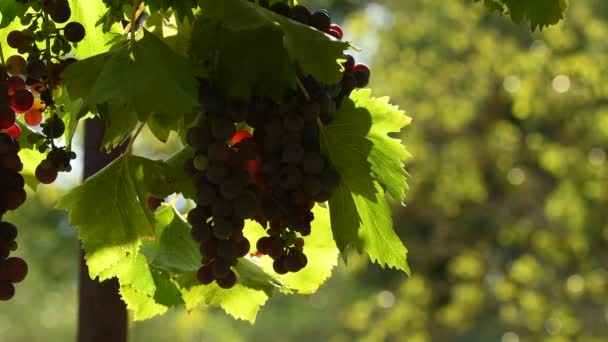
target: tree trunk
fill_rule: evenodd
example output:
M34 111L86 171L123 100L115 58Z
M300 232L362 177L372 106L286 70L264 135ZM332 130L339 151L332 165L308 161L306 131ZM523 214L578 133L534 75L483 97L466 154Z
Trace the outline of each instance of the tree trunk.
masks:
M88 269L84 260L84 253L81 248L80 257L79 319L78 324L78 342L127 342L127 310L119 295L119 285L116 279L107 280L102 283L90 279ZM104 122L100 119L86 119L85 126L84 172L84 179L89 178L123 153L124 148L118 148L108 155L100 150L104 131Z

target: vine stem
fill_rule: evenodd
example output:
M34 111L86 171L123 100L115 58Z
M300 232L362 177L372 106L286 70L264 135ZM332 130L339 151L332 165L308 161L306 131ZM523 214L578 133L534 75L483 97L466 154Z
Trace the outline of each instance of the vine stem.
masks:
M0 64L5 65L5 61L3 51L2 44L0 41Z
M302 83L299 77L296 76L296 82L298 86L299 89L301 90L305 97L308 102L309 100L310 102L311 98L308 92Z
M52 98L54 82L53 76L52 59L50 36L47 35L45 38L46 46L45 51L45 55L47 71L48 80L47 84L47 88L49 92L50 98ZM43 25L47 25L49 21L49 17L48 14L44 13L43 21Z
M131 139L125 150L126 155L127 154L129 154L132 152L132 148L134 143L138 136L141 132L146 123L145 121L143 122L141 122L139 126L131 138Z

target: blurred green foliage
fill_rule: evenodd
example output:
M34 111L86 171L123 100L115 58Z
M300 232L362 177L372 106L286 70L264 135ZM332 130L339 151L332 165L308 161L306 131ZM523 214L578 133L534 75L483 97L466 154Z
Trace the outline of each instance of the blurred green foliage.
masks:
M374 94L388 94L415 119L401 136L414 157L407 166L411 188L404 206L395 211L396 228L408 247L412 278L368 264L366 259L353 256L318 293L311 296L276 296L262 309L254 326L232 319L219 310L173 311L164 316L131 326L131 341L384 341L597 342L608 340L608 186L608 8L604 0L573 1L564 22L532 35L524 24L519 26L468 1L384 0L376 2L323 1L336 9L350 39L366 49L360 58L371 62ZM47 187L9 218L20 226L19 253L29 259L32 273L18 288L17 296L0 312L0 335L3 341L70 341L75 337L77 242L63 215L49 209L61 189ZM150 155L154 149L146 142L139 147Z

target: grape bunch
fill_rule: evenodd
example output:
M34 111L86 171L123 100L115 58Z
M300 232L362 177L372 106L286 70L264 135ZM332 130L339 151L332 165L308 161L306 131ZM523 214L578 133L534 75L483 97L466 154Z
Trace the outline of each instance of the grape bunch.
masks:
M22 30L12 30L7 37L8 44L22 54L28 54L27 62L20 54L9 57L0 74L0 93L7 93L10 98L10 109L3 108L0 114L0 129L4 129L16 139L20 137L21 131L15 120L15 114L23 114L23 121L33 127L39 126L39 133L28 134L28 142L34 145L37 150L42 153L48 152L46 158L36 167L35 176L41 183L49 184L55 181L59 172L69 172L71 168L70 161L76 158L75 154L64 147L57 146L54 141L61 137L66 129L60 115L64 110L63 106L56 105L53 96L53 89L59 85L62 71L69 65L77 61L73 58L66 58L65 55L71 51L73 45L81 41L85 35L84 27L79 22L69 22L62 28L58 28L56 24L66 23L72 15L68 0L44 0L42 1L21 1L32 5L36 12L25 14L21 19L21 24L28 27Z
M228 98L215 86L213 80L200 79L199 85L201 108L206 115L187 133L187 142L195 151L195 156L184 164L185 171L192 179L197 190L196 207L188 213L188 221L193 226L192 236L199 243L204 265L198 271L199 282L209 284L215 280L221 287L230 288L238 281L232 268L240 257L247 255L251 245L243 233L244 219L254 219L264 226L267 235L257 241L255 255L267 255L272 258L274 271L279 274L300 271L309 263L304 252L304 237L309 236L314 215L312 210L316 203L325 203L340 184L340 176L320 150L320 127L331 122L333 114L354 89L366 86L369 81L370 69L363 64L357 64L352 56L344 55L344 71L341 81L335 84L324 84L298 71L299 88L286 91L282 98L278 99L257 93L246 103ZM331 23L330 15L324 10L311 13L306 7L299 5L293 7L281 2L268 6L268 1L257 1L258 5L326 33L336 39L342 39L343 33L340 27Z
M19 172L23 169L23 165L18 155L19 147L18 143L9 135L5 133L0 133L0 179L2 180L0 184L0 300L8 300L12 298L15 292L13 283L17 283L23 280L27 273L27 265L22 259L14 257L9 258L10 252L16 250L17 246L15 240L17 236L17 229L13 224L2 221L2 218L7 211L16 209L23 204L26 198L26 193L23 188L25 184L24 179Z
M247 167L248 163L255 162L255 146L250 134L245 131L236 131L234 122L243 121L246 113L242 107L226 107L217 94L213 99L216 103L208 102L206 108L207 118L189 130L187 141L195 150L195 156L185 163L186 171L192 178L198 193L196 200L197 206L188 213L188 220L192 227L192 238L200 243L200 250L203 257L203 265L198 272L198 278L201 283L208 284L214 281L222 288L232 288L236 282L236 274L232 269L238 258L247 255L250 249L250 242L243 234L244 220L255 217L257 210L257 191L252 177Z

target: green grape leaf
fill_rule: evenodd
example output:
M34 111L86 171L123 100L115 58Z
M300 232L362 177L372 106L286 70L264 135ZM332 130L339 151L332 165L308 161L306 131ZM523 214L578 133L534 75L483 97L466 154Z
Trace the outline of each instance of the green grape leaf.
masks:
M331 276L332 269L337 265L338 259L338 250L332 235L330 220L330 214L328 210L317 205L313 210L315 218L312 224L311 234L304 238L305 244L303 250L308 260L307 266L299 272L280 275L274 273L272 265L273 261L269 256L261 256L260 261L266 271L271 274L282 283L281 291L288 293L310 294L316 292L321 285ZM248 220L244 232L254 246L260 237L267 235L262 227L256 221Z
M141 321L166 313L169 307L165 305L158 303L154 297L144 294L129 286L121 286L119 292L128 309L133 312L133 319L136 321Z
M140 287L124 284L121 280L120 285L120 293L129 310L133 311L133 317L135 321L145 320L164 313L171 307L175 307L183 303L179 289L173 281L170 274L155 269L151 269L152 281L147 284L155 289L152 294L143 292Z
M69 21L76 21L82 24L85 29L85 38L77 44L76 54L80 58L86 58L107 51L107 43L116 38L117 34L122 34L122 26L118 23L114 23L110 32L105 33L96 26L96 22L105 12L108 9L102 0L89 0L85 1L75 0L70 0L71 16Z
M372 181L376 191L374 198L370 198L364 195L352 192L346 184L342 183L332 196L329 202L333 235L339 248L343 251L348 246L354 246L360 253L364 252L368 254L371 260L383 266L387 265L404 271L409 275L410 271L407 261L407 250L393 229L390 208L384 197L384 192L378 181Z
M343 51L352 46L348 43L336 40L328 35L310 27L291 20L247 1L233 0L225 0L220 2L212 0L199 0L203 15L208 18L219 21L223 28L237 31L242 30L250 31L266 27L277 29L283 33L283 46L291 60L297 63L305 75L311 75L316 79L324 83L330 84L339 82L341 78ZM193 36L193 44L196 44L196 38ZM324 51L320 55L319 51Z
M89 110L82 99L76 99L72 100L68 95L66 89L62 87L54 93L55 97L54 98L56 104L63 106L64 110L57 113L64 123L66 129L64 135L66 146L71 147L72 140L78 124L80 120L89 114Z
M284 287L284 283L279 279L269 274L257 260L253 260L249 258L243 258L238 260L238 264L234 268L240 283L249 288L263 291L270 297L276 288L282 289ZM249 241L255 241L254 239Z
M23 115L20 115L16 122L19 126L21 130L21 135L18 140L20 149L18 154L23 165L22 171L20 172L24 179L27 186L34 191L36 191L39 184L39 182L35 176L35 171L39 164L46 158L45 154L41 153L37 150L36 145L30 142L30 135L38 134L32 130L24 122Z
M38 186L39 182L35 176L35 171L38 166L46 157L45 155L35 150L23 148L18 153L23 165L23 169L20 173L24 178L26 185L32 190L36 191Z
M21 17L30 8L30 4L24 4L20 2L13 0L0 0L0 18L1 16L0 24L0 28L4 28L10 25L16 17Z
M411 121L398 109L389 105L387 98L377 99L371 98L369 89L353 92L350 99L346 99L339 110L335 113L332 122L322 129L322 147L331 164L340 174L342 178L340 187L332 196L329 203L331 211L331 224L335 241L342 252L349 246L355 247L358 251L367 253L373 261L409 272L406 257L407 251L393 229L389 206L385 199L385 188L397 199L402 200L407 187L402 162L409 155L399 140L388 137L386 133L399 131Z
M187 310L191 311L199 305L204 304L212 305L222 308L225 312L238 319L246 320L253 323L260 308L267 301L268 297L266 291L249 288L238 282L232 289L222 289L215 283L208 285L201 285L196 278L196 272L180 275L177 280Z
M192 72L192 67L187 59L177 54L153 34L148 33L132 46L125 42L108 52L82 60L72 65L63 72L62 78L72 99L81 98L91 107L102 103L127 104L135 110L140 121L144 121L152 114L159 117L168 116L163 122L170 122L172 126L167 128L177 130L184 115L191 113L198 105L197 82ZM107 115L114 115L110 111Z
M79 236L85 250L87 263L91 277L95 278L113 266L128 258L133 258L138 252L142 239L154 236L154 219L151 212L146 205L146 196L150 193L163 197L171 193L174 182L170 179L167 167L164 163L130 155L124 155L119 158L80 185L72 189L59 200L57 207L68 211L71 224L79 229ZM111 199L106 202L103 198Z
M110 151L125 141L137 125L138 121L137 115L130 105L121 103L104 103L97 106L98 116L104 121L105 129L102 145L106 150Z
M167 162L171 170L172 174L176 181L176 191L183 194L184 197L191 199L196 199L196 190L192 182L191 178L186 175L184 171L184 164L186 160L194 156L194 151L191 147L187 146L181 150L177 152L168 159Z
M128 286L135 289L139 292L150 296L154 295L156 289L151 271L147 259L143 254L137 253L122 259L117 263L110 266L99 273L99 281L102 281L116 277L119 281L121 286Z
M184 20L186 18L193 19L193 11L196 6L196 2L191 0L151 0L146 2L150 9L151 13L157 12L161 10L166 11L171 8L176 12L177 16L180 21Z
M183 220L178 212L172 206L164 206L156 211L156 239L151 241L145 241L142 250L150 259L156 268L173 273L182 273L196 271L201 267L201 258L198 244L191 238L190 227L187 222Z
M286 88L295 88L296 70L283 49L283 33L274 27L262 27L249 31L220 29L215 23L201 20L194 28L191 52L195 59L205 61L206 64L213 65L220 89L231 98L249 98L251 91L255 86L259 92L277 98L284 94ZM249 54L245 57L242 51L256 51L256 54ZM274 71L269 73L268 69Z
M328 145L332 146L331 156L332 160L337 159L337 164L342 166L340 172L348 178L363 177L364 173L372 172L377 180L385 187L387 192L400 201L404 200L407 188L406 178L407 174L404 169L403 161L411 157L399 139L391 138L387 134L399 132L410 123L411 119L395 106L389 105L389 97L375 98L371 97L371 89L353 91L349 99L345 100L342 105L334 115L333 121L326 126L324 135ZM365 193L374 194L373 190L366 186ZM362 167L350 170L350 165L359 165Z
M557 23L564 18L565 12L569 5L569 0L537 0L533 1L523 0L484 0L484 4L491 10L502 13L509 14L514 22L519 23L525 20L528 21L532 30L541 29Z

